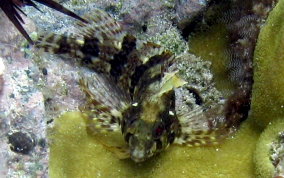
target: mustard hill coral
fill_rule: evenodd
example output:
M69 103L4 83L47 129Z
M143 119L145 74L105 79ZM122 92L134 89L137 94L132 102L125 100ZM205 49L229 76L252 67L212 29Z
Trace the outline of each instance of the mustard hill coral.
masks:
M267 127L261 135L257 144L255 153L254 157L256 166L256 175L262 178L264 178L276 176L280 176L281 172L283 177L283 170L281 170L281 158L277 157L280 156L282 150L283 153L283 149L278 149L282 147L283 147L283 142L281 147L281 145L273 145L274 144L278 144L280 138L278 137L281 137L281 132L283 135L284 131L284 122L283 118L279 118L279 119L272 122L272 124ZM278 170L276 170L276 167L278 167ZM278 161L275 160L277 159ZM283 169L283 164L282 167ZM281 140L280 143L281 144Z
M255 129L252 122L247 122L243 124L238 134L233 138L227 140L221 145L214 147L199 147L191 148L187 147L173 146L166 151L155 157L143 163L137 164L130 160L120 160L99 143L97 139L86 132L86 124L81 114L77 112L69 112L56 119L54 127L49 131L50 144L50 148L49 177L53 178L70 177L154 177L160 178L165 177L197 177L204 178L208 177L215 178L225 177L236 178L242 177L246 178L254 176L253 153L259 132L257 129ZM103 135L100 139L105 139L109 135Z
M283 48L284 42L284 1L280 0L278 4L270 14L266 24L262 29L258 39L258 41L255 52L254 61L254 82L252 100L252 118L256 120L254 121L263 128L276 118L283 118L284 114L284 82L283 78L284 74L284 52Z

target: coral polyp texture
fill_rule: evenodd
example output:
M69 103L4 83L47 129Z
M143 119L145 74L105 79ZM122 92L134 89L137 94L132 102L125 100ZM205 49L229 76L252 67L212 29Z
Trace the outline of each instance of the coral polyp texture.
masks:
M258 43L255 52L255 58L254 68L255 72L254 79L255 82L253 87L254 93L252 99L252 116L260 127L264 128L271 122L275 119L280 118L284 116L284 95L283 91L284 87L284 83L282 79L284 66L283 57L284 51L282 50L284 41L283 38L284 26L283 28L284 14L283 10L284 4L281 0L271 13L269 17L266 25L262 28L261 33L258 39Z
M283 118L279 118L274 121L268 126L267 127L261 135L258 142L256 146L256 150L254 154L254 157L256 165L256 172L257 176L265 178L268 177L283 177L284 175L284 153L284 140L283 136L284 132L284 122Z
M210 147L198 147L192 148L176 146L172 146L166 151L150 160L137 164L130 160L119 160L94 138L87 132L84 117L81 113L75 112L69 112L56 119L54 127L49 132L51 144L53 143L50 148L50 154L49 177L62 177L124 177L170 177L174 176L179 177L212 177L216 178L223 177L230 177L234 178L245 177L253 177L254 173L253 154L259 132L254 128L252 123L244 123L239 132L235 137L218 146ZM115 138L114 135L104 134L99 139L106 139ZM123 140L112 139L110 143L120 144Z

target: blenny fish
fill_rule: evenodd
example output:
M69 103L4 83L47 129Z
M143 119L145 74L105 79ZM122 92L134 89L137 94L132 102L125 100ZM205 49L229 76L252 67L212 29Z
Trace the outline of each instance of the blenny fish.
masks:
M36 43L36 47L48 52L60 55L64 55L72 59L79 59L83 65L93 70L97 74L90 78L83 77L79 82L87 98L87 103L80 108L82 112L87 118L88 127L91 131L96 133L111 132L118 132L123 138L125 142L125 146L121 147L108 145L103 143L108 149L115 153L121 158L130 158L136 162L141 162L166 149L169 145L174 144L192 146L209 145L216 144L223 133L222 129L213 128L208 130L202 130L201 127L191 127L190 124L199 124L188 120L189 117L209 117L203 114L201 109L184 116L178 116L175 109L175 89L183 86L186 82L180 78L177 71L168 71L168 69L177 58L173 53L154 43L141 41L137 39L132 35L125 32L117 21L105 12L100 10L95 10L94 14L90 17L85 17L90 23L78 22L78 32L74 35L59 35L55 34L41 35Z

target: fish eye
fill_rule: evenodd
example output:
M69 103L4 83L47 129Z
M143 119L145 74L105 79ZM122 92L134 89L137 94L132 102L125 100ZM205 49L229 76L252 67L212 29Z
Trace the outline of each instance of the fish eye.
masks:
M164 126L162 125L158 125L154 130L153 136L155 137L153 138L159 138L162 134L164 131Z

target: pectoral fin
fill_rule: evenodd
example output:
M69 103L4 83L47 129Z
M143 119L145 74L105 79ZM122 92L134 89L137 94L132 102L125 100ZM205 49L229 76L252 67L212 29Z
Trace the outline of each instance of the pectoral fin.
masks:
M174 71L176 72L167 73L163 73L165 74L162 80L161 85L161 89L159 93L157 94L160 96L169 91L182 86L186 84L187 82L182 79L177 75L178 71Z

